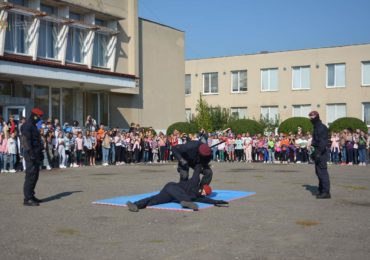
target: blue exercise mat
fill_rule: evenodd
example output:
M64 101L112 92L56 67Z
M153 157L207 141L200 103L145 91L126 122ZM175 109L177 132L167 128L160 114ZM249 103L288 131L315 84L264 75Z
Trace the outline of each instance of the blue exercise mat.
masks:
M123 196L94 201L93 204L109 205L114 206L119 206L126 207L127 200L128 201L134 202L144 198L158 194L160 192L153 192L149 193L127 196ZM253 192L240 191L226 190L213 190L212 194L207 197L209 197L216 200L220 200L231 201L254 195L257 193ZM190 209L182 208L181 204L174 202L169 202L171 203L166 203L148 207L149 208L169 210L184 211L193 211ZM196 202L200 210L203 209L213 207L213 205L209 204Z

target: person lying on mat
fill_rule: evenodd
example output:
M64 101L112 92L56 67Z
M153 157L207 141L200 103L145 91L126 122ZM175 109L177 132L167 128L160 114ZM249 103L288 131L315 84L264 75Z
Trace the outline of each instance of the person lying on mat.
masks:
M201 171L203 175L201 183L209 185L211 182L213 174L212 170L209 165L209 163L212 159L212 152L210 147L206 144L199 141L189 141L188 143L182 144L177 145L172 148L172 153L178 161L178 166L177 171L179 172L181 181L186 181L189 177L189 167L195 169L196 166L201 166Z
M180 179L179 183L171 182L167 183L162 189L159 194L139 200L140 201L132 202L128 201L127 204L129 210L133 212L137 212L141 209L151 206L171 202L179 202L183 208L189 208L195 211L199 210L198 209L198 205L194 202L198 202L212 204L216 206L221 206L229 203L223 200L216 200L206 197L206 195L210 195L213 192L210 186L206 184L201 184L200 179L200 174L202 170L201 165L197 165L194 169L193 175L191 179L185 180Z

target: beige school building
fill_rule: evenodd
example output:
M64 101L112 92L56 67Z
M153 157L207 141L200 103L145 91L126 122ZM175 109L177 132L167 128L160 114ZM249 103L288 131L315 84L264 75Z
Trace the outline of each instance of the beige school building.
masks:
M45 113L45 117L59 118L62 123L77 120L82 124L88 115L92 115L97 121L113 127L127 128L132 121L143 126L151 126L158 130L166 129L169 124L183 119L184 103L183 91L184 87L184 32L158 23L138 18L138 0L106 0L102 1L86 0L4 0L0 2L0 113L6 120L11 114L17 118L27 116L33 106L40 107Z
M188 60L185 66L185 110L186 118L190 119L194 115L197 102L200 94L212 107L219 106L230 109L232 114L240 118L260 119L260 116L274 120L278 117L282 121L290 117L299 116L307 117L310 110L318 110L324 123L328 124L341 117L354 117L364 120L370 127L370 44L355 45L276 52L264 52L256 54Z

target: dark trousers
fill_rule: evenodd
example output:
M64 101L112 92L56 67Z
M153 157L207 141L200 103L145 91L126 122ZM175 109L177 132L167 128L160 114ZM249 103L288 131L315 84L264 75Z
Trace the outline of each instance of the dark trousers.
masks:
M148 207L146 206L151 206L169 202L172 202L191 201L191 197L180 187L176 183L170 182L165 185L162 189L159 194L146 198L143 199L136 202L135 203L139 209L142 209Z
M326 154L321 157L319 162L315 161L315 172L319 180L319 185L318 189L319 193L330 193L330 183L329 176L327 168L327 156Z
M26 166L25 175L25 179L23 191L24 193L24 200L29 200L33 198L35 194L34 189L35 191L36 184L38 180L39 176L39 172L40 164L33 161L26 157L25 158Z

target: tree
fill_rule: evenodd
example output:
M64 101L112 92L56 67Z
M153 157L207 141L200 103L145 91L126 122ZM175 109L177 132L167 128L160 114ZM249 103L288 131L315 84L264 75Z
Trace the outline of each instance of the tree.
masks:
M219 107L221 106L212 107L211 105L210 112L210 113L212 125L213 130L216 130L225 129L231 118L230 111L230 109L224 108Z
M268 117L263 117L261 114L259 121L258 121L262 126L265 132L267 133L271 133L275 132L275 131L278 127L279 126L280 118L279 116L275 116L275 119L272 119Z
M207 103L202 97L201 93L200 92L200 96L196 106L196 112L197 112L196 116L194 120L198 128L199 129L203 128L207 131L212 131L212 122L211 117L210 108Z

